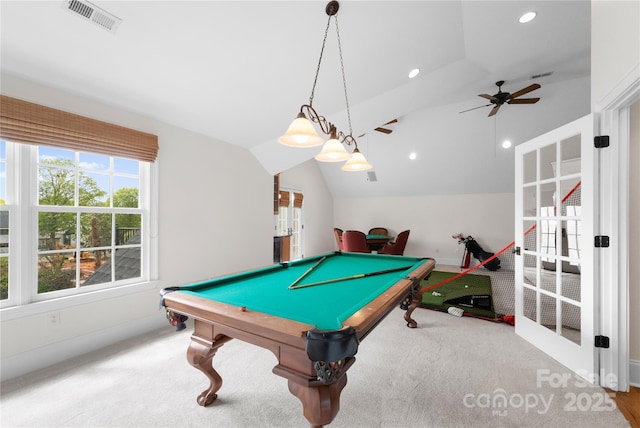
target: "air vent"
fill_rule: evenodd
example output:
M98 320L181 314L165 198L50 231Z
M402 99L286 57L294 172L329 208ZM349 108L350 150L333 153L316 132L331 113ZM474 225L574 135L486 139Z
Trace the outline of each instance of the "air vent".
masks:
M63 5L64 8L77 15L112 33L116 31L122 21L121 19L98 7L87 1L82 0L67 0Z
M535 79L549 76L553 74L553 72L545 72L547 73L543 73L531 76L531 79Z
M367 180L370 182L376 182L377 180L377 179L376 175L374 171L367 171Z

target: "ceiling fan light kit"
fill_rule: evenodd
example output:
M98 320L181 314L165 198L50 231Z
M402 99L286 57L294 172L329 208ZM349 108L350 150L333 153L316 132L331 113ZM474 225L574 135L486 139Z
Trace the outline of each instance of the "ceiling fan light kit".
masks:
M314 81L308 104L303 104L297 117L289 127L284 135L278 139L281 144L291 147L315 147L324 143L324 139L318 135L312 123L317 123L324 135L330 135L330 139L326 142L321 152L315 156L316 160L326 162L337 162L349 159L341 169L347 171L363 171L373 168L359 150L356 139L353 137L344 70L337 17L339 6L339 1L330 1L326 6L325 11L329 17L326 28ZM323 116L319 115L313 107L313 100L314 94L327 37L332 17L335 21L339 55L342 74L349 129L349 133L337 132L336 127ZM343 145L354 145L354 151L350 155Z

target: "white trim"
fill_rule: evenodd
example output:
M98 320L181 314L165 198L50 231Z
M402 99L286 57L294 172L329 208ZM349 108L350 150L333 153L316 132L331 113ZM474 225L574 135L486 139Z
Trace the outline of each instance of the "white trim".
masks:
M598 102L594 105L594 112L599 112L607 110L614 110L632 105L640 96L640 62L630 69L630 70L610 92Z
M601 152L603 172L602 181L603 189L609 193L607 203L602 205L601 234L611 234L612 246L603 255L603 261L606 265L602 272L600 293L601 307L601 333L609 337L611 343L616 343L618 347L600 350L600 377L602 386L621 391L628 391L632 367L629 358L629 310L628 306L629 282L628 235L629 210L628 205L629 193L629 166L628 162L630 125L629 108L636 100L640 99L640 63L635 65L605 97L594 105L600 117L598 134L610 136L610 147Z
M166 319L163 312L158 315L138 320L134 323L123 324L104 330L72 338L68 340L57 342L25 352L2 358L0 381L5 381L67 360L81 355L107 347L114 344L167 326Z
M629 363L630 385L635 387L640 388L640 361L632 360L630 360Z

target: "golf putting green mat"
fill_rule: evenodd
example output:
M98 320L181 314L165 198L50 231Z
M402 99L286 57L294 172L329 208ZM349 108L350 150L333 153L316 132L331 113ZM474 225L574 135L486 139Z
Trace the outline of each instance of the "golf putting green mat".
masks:
M463 310L465 314L493 319L497 318L493 308L491 279L489 276L468 274L449 282L431 289L424 292L422 302L423 307L447 312L448 308L452 306ZM428 280L423 280L421 284L421 288L429 287L458 274L438 271L433 271Z

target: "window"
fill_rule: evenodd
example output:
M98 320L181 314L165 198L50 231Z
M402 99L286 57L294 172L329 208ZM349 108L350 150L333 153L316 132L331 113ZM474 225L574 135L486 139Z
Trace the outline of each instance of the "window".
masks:
M0 141L2 181L1 201L28 201L16 207L24 214L24 227L13 227L7 208L0 211L0 297L4 306L75 294L148 280L149 274L144 269L148 264L143 259L144 237L149 224L149 210L144 208L143 197L148 191L151 164L136 160L83 152L54 147L17 144ZM8 278L8 262L17 248L28 248L20 256L28 262L20 264L20 271ZM27 182L19 188L7 187L6 172L8 166ZM14 245L8 246L9 229ZM24 296L19 303L16 296ZM19 282L17 278L31 279ZM7 157L6 152L16 154ZM36 236L30 244L30 236ZM4 202L2 207L11 207Z
M285 189L279 191L279 202L276 231L277 235L282 236L291 236L290 243L290 256L292 260L298 259L303 257L302 233L303 227L303 217L302 208L303 194L298 192L293 192Z
M5 141L0 141L0 301L8 299L9 267L9 211L6 203L7 195L7 149Z
M155 246L156 209L151 203L155 189L155 160L158 149L157 136L0 95L0 308L7 308L55 298L85 295L89 292L137 284L147 287L151 279L155 279L157 253ZM98 300L104 295L87 296Z
M542 261L555 261L554 257L556 254L556 221L553 217L555 212L555 207L551 206L541 207L541 227L540 237L541 241L541 253L548 255L542 257Z

